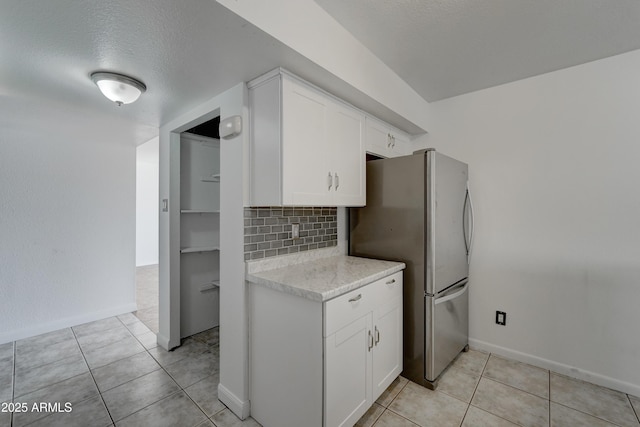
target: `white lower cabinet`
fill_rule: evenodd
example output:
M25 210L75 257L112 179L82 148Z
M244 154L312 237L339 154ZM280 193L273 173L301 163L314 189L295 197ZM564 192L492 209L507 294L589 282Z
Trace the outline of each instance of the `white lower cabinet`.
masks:
M324 406L325 426L353 426L382 393L402 371L402 272L390 276L325 303L324 374L325 387Z
M371 330L371 315L367 314L324 339L325 361L324 415L326 426L353 426L372 404L372 391L371 370L372 366L371 355L369 346Z
M310 426L325 427L352 426L362 417L375 401L402 371L402 272L398 272L324 303L312 301L257 285L250 286L251 358L250 364L251 380L250 395L252 416L265 427Z
M403 316L402 307L402 294L401 292L390 300L377 307L373 314L373 326L374 330L375 346L372 353L372 383L373 395L376 399L380 396L399 374L402 370L402 350L403 346L402 335L402 320Z

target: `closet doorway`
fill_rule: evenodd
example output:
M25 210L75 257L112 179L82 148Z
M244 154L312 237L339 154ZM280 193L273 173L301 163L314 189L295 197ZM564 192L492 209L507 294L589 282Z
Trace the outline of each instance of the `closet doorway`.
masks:
M180 133L180 317L180 337L185 338L206 331L214 335L218 335L217 331L209 331L219 326L220 248L220 153L219 127L220 121L219 116Z

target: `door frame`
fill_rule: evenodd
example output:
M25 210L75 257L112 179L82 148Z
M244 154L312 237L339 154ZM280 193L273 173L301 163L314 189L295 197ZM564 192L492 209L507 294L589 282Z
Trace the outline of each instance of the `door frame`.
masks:
M243 210L248 198L248 147L249 141L248 122L248 92L245 83L240 83L160 127L159 253L159 324L158 345L167 350L180 346L180 274L179 270L180 242L180 133L220 115L222 120L237 115L242 116L243 128L241 133L228 139L221 139L220 150L220 284L220 383L218 389L218 398L242 420L250 415L248 395L248 328L243 238L244 231ZM164 199L168 200L168 211L162 211Z

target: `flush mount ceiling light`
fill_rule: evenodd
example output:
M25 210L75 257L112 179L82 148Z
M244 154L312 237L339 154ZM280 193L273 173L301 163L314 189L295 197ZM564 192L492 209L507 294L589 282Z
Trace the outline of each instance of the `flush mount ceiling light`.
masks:
M130 77L116 73L106 72L95 72L90 75L91 79L98 87L105 97L116 103L119 106L131 103L137 100L142 93L146 91L146 87L144 83Z

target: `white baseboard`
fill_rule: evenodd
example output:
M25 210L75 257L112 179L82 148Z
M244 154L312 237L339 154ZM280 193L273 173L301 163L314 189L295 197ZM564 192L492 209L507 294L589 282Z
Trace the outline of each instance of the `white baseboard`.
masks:
M82 314L52 321L41 324L30 326L16 330L0 333L0 344L19 340L66 328L75 326L89 322L136 311L137 307L135 303L131 303L94 312Z
M171 350L171 347L169 347L169 338L166 337L160 333L158 333L157 336L157 344L162 348L167 351Z
M163 334L161 329L157 335L157 344L162 348L168 351L169 351L180 346L181 344L181 340L179 337L177 338L174 337L173 341L168 337Z
M239 398L235 395L221 383L218 386L218 399L224 404L238 417L243 420L249 417L250 413L250 403L248 400L244 401Z
M469 343L471 348L484 351L549 370L566 376L585 381L615 390L634 395L640 397L640 386L592 372L580 369L579 368L529 354L470 338Z

